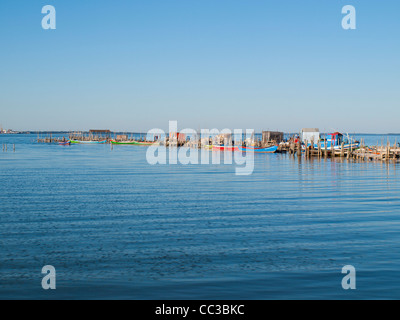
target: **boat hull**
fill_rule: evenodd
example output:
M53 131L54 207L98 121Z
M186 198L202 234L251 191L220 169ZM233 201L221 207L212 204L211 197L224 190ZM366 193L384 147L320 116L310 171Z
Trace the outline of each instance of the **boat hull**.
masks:
M130 141L119 141L111 140L112 145L113 144L120 145L134 145L149 146L154 144L156 142L148 142Z
M85 141L75 140L71 140L70 143L75 144L106 144L107 142L107 140L99 141Z
M278 150L278 146L266 147L267 148L258 147L254 147L251 146L247 147L240 147L240 150L244 152L264 153L274 153Z
M213 145L212 150L221 151L238 151L239 149L239 147L237 146L214 146Z
M343 149L346 150L352 149L354 150L359 148L360 147L360 143L354 143L350 144L348 143L343 145ZM334 145L333 148L335 150L342 150L342 149L341 145ZM327 144L327 149L328 151L332 149L332 147L328 142ZM326 149L323 142L322 142L321 146L321 150L325 150ZM318 150L318 144L314 144L314 149L317 150Z

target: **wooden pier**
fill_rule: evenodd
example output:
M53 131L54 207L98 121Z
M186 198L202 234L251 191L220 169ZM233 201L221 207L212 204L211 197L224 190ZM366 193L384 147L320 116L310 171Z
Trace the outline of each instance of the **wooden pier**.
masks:
M292 142L279 145L278 152L286 153L286 152L294 156L309 158L317 157L318 158L334 158L338 157L363 161L400 161L400 148L396 142L393 146L388 143L386 146L372 146L374 147L365 146L363 141L361 142L361 146L353 151L351 148L345 148L343 143L339 149L330 148L332 149L326 148L328 149L321 148L321 143L318 141L318 149L310 146L306 147L299 141L296 143ZM312 142L311 145L315 145Z
M60 138L54 138L51 136L48 137L40 138L37 139L38 144L39 143L56 144L65 142L69 140L69 139L64 137Z
M262 139L255 139L254 135L250 140L232 141L232 134L221 134L214 137L204 138L200 139L200 134L190 139L185 135L177 133L171 134L163 139L151 142L168 147L180 147L184 146L192 148L199 148L208 147L215 144L220 145L229 145L242 146L269 147L274 145L278 145L277 153L287 153L292 156L303 157L307 159L316 158L335 158L352 159L360 161L400 161L400 146L396 141L392 146L388 141L386 145L382 144L375 146L365 146L365 142L362 138L359 144L357 141L357 148L353 149L352 144L345 146L344 142L339 145L329 145L327 138L319 138L317 142L311 141L303 141L299 138L292 137L287 141L283 141L283 133L279 132L263 132ZM82 132L75 132L70 134L69 137L53 138L51 134L43 138L38 137L37 141L40 143L62 143L69 140L92 141L99 141L103 139L110 143L111 141L111 132L108 130L91 130L88 135ZM123 140L127 140L127 135L118 135L115 141ZM3 144L3 151L7 151L7 146ZM15 145L13 149L15 152Z

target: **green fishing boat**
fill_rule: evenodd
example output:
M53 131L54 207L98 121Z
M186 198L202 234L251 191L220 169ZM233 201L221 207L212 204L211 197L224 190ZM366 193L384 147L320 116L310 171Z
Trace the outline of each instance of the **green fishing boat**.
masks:
M154 144L156 142L142 141L137 141L133 140L129 141L121 141L111 140L112 145L113 144L120 145L134 145L149 146Z

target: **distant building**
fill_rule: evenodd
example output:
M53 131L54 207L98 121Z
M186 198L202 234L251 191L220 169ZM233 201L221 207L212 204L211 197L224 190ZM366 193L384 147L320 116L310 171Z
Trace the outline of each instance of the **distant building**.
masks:
M319 141L320 137L320 132L318 128L306 128L301 130L301 140L304 142L308 141L309 142L313 141L316 143Z
M233 145L233 140L232 133L222 133L217 135L211 140L213 140L213 144L220 145Z
M89 133L94 134L111 134L111 131L109 130L95 130L91 129L90 131L89 129Z
M262 133L262 143L264 144L272 142L278 143L278 144L284 140L284 133L282 132L264 131Z
M173 141L184 142L186 141L186 135L182 133L176 132L170 132L169 135L169 141Z
M117 141L127 141L128 139L128 135L117 135L116 140Z
M95 137L101 138L105 138L109 139L111 136L111 131L109 130L93 130L93 129L89 131L89 135Z

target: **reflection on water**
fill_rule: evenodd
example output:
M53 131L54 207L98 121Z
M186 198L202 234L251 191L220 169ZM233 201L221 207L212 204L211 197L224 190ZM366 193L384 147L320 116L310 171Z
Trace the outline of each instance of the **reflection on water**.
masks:
M398 298L400 283L397 276L400 265L399 165L382 163L350 162L344 159L301 160L287 155L255 155L255 171L251 176L235 176L235 165L188 165L149 166L145 159L146 148L133 146L110 147L106 145L64 147L56 145L39 145L30 143L36 136L0 136L0 143L16 143L16 152L0 152L0 235L0 298L78 298L189 299L216 298L220 299L317 298ZM41 268L49 263L57 268L57 290L49 293L41 289ZM357 268L357 290L348 293L341 288L341 268L349 263Z

